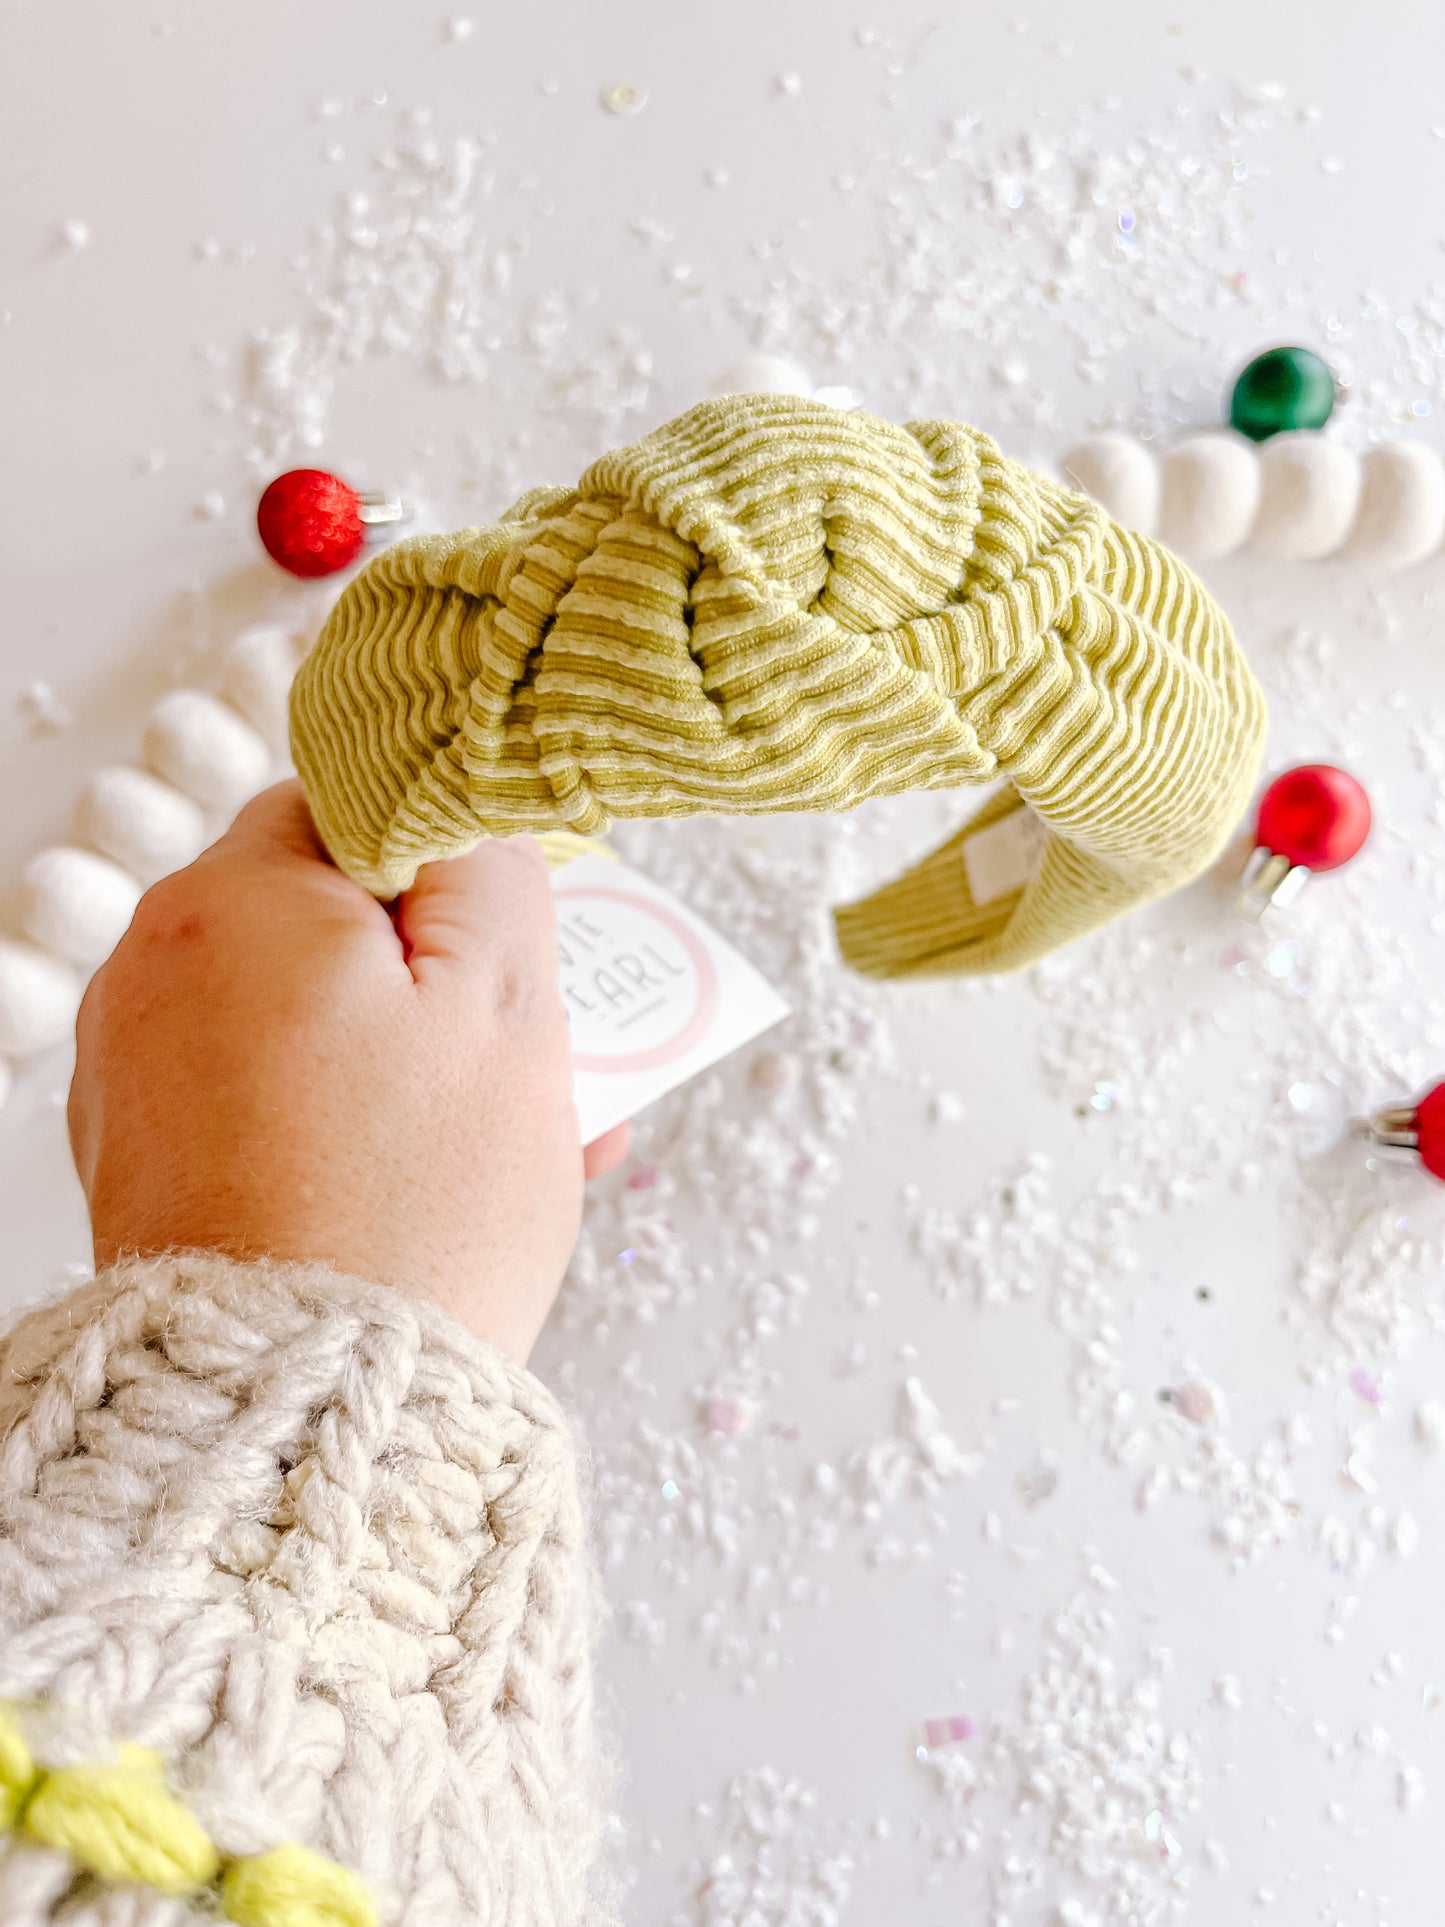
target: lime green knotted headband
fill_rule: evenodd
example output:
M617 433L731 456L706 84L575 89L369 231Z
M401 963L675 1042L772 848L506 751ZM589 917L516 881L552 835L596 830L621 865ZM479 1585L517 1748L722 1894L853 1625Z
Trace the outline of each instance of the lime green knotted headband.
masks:
M552 829L595 835L616 818L843 809L882 793L1006 782L957 835L896 882L836 914L841 951L852 965L875 976L1014 969L1185 881L1214 859L1248 801L1264 740L1265 704L1221 612L1186 568L1157 544L1119 528L1093 503L1008 461L982 432L948 421L897 425L789 396L739 396L707 403L590 467L576 488L533 491L498 526L401 541L377 556L340 598L294 686L292 747L322 835L338 864L382 897L407 887L421 862L461 852L483 836ZM1031 871L986 888L969 856L1027 803L1044 829Z

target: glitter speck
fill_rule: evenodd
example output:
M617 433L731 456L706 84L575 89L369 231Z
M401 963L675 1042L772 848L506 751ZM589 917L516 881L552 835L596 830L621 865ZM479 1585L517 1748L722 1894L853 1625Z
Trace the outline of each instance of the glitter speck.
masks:
M639 1254L636 1248L628 1247L618 1253L616 1261L620 1266L627 1267L634 1263Z
M612 113L621 116L632 115L641 110L647 99L646 91L628 83L621 83L604 90L601 96L603 106Z
M1379 1385L1369 1372L1362 1368L1358 1368L1352 1373L1350 1382L1357 1395L1367 1403L1377 1406L1381 1403L1382 1395Z
M1175 1861L1182 1852L1180 1844L1165 1825L1162 1813L1157 1809L1150 1811L1144 1822L1144 1833L1146 1840L1157 1847L1161 1860Z
M933 1749L969 1740L975 1737L978 1731L977 1722L968 1714L927 1720L919 1731L919 1737L914 1756L925 1761Z
M1118 219L1118 229L1123 234L1128 235L1134 232L1136 224L1135 212L1129 208L1119 210Z
M1289 1086L1287 1094L1290 1106L1297 1113L1307 1113L1316 1106L1319 1094L1317 1087L1306 1082L1296 1082Z
M1287 940L1274 946L1267 954L1264 960L1264 966L1269 975L1281 980L1291 975L1295 968L1297 956L1297 944L1292 940Z
M717 1398L709 1401L707 1412L708 1425L712 1432L725 1436L734 1436L746 1427L749 1415L746 1407L731 1399Z
M630 1174L627 1180L627 1189L635 1191L642 1191L652 1189L656 1182L657 1173L655 1167L647 1166L639 1169Z
M680 1497L680 1489L674 1481L670 1479L664 1482L661 1487L661 1495L665 1502L672 1503Z
M1211 1389L1203 1383L1191 1382L1175 1390L1171 1401L1177 1411L1192 1423L1205 1426L1217 1416L1217 1402Z
M1421 398L1414 400L1411 404L1411 413L1414 417L1422 419L1431 415L1431 404L1429 400Z
M1089 1104L1091 1109L1099 1113L1105 1113L1114 1109L1119 1099L1118 1087L1110 1081L1103 1080L1096 1083Z

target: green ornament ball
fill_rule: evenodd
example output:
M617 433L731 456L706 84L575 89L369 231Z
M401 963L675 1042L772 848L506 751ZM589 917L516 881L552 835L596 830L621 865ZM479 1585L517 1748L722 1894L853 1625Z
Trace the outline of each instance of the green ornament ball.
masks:
M1280 432L1323 429L1337 400L1333 374L1325 361L1311 350L1296 346L1283 346L1268 350L1250 361L1236 380L1231 394L1229 414L1231 425L1241 434L1258 443Z

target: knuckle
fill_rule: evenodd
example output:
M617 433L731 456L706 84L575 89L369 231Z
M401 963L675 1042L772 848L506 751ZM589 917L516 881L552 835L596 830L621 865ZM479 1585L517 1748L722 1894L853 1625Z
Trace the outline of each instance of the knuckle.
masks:
M502 955L494 961L490 974L491 1000L499 1025L512 1032L536 1032L549 1030L558 1020L565 1024L558 986L549 980L528 960L516 955Z
M208 891L191 868L174 873L151 886L141 898L131 928L140 941L150 944L179 945L199 937L209 921Z

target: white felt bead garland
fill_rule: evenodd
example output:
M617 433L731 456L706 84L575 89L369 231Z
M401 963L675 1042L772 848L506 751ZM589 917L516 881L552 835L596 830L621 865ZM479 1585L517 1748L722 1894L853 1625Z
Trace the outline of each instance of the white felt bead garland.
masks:
M1157 528L1160 492L1159 466L1151 450L1131 436L1111 432L1092 437L1069 452L1060 467L1065 484L1092 497L1122 526L1147 535Z
M0 938L0 1107L9 1095L13 1078L6 1057L31 1055L65 1041L73 1029L83 984L74 964L87 970L101 964L125 932L145 887L193 860L208 840L207 812L228 817L270 778L273 749L285 741L287 696L297 663L291 636L276 625L255 625L234 639L222 668L228 702L197 689L176 690L159 701L146 727L143 752L150 769L115 766L101 770L88 784L77 809L77 833L89 849L61 845L41 852L25 867L20 886L20 921L28 942Z
M1250 539L1251 550L1275 560L1312 561L1340 551L1356 521L1361 487L1361 464L1355 452L1315 432L1283 433L1268 440L1259 450L1260 504Z
M77 974L64 963L34 945L0 938L0 1052L10 1056L27 1056L63 1043L72 1032L81 997L81 983Z
M141 889L133 877L104 857L73 847L56 847L42 851L28 863L21 877L21 923L27 938L73 963L95 967L108 956L130 923L140 899Z
M1243 545L1254 523L1260 499L1260 471L1253 449L1239 437L1209 434L1184 441L1166 455L1162 465L1158 532L1162 543L1188 557L1209 561L1231 554Z
M811 398L815 391L809 372L792 358L781 354L754 353L745 357L726 372L715 386L717 395L760 393L790 395Z
M1069 451L1059 466L1066 483L1093 497L1122 525L1160 539L1192 560L1213 560L1246 548L1275 560L1309 561L1339 555L1377 570L1403 569L1426 560L1445 546L1445 468L1437 454L1413 442L1374 447L1362 457L1315 431L1277 435L1259 447L1228 431L1190 438L1162 456L1130 437L1111 432L1092 436Z
M1363 457L1359 512L1348 546L1350 555L1384 569L1402 569L1422 561L1437 551L1445 535L1445 469L1436 455L1418 444L1399 444L1374 448Z
M265 740L230 705L203 691L182 688L162 698L152 713L143 738L143 753L148 767L209 811L231 811L263 785L272 760Z
M298 662L292 635L280 625L260 624L245 628L229 645L222 662L221 695L276 748L284 747L288 738L288 698Z
M82 839L147 885L194 860L206 843L206 825L202 811L189 797L147 772L127 766L113 766L100 770L82 794L76 822Z

